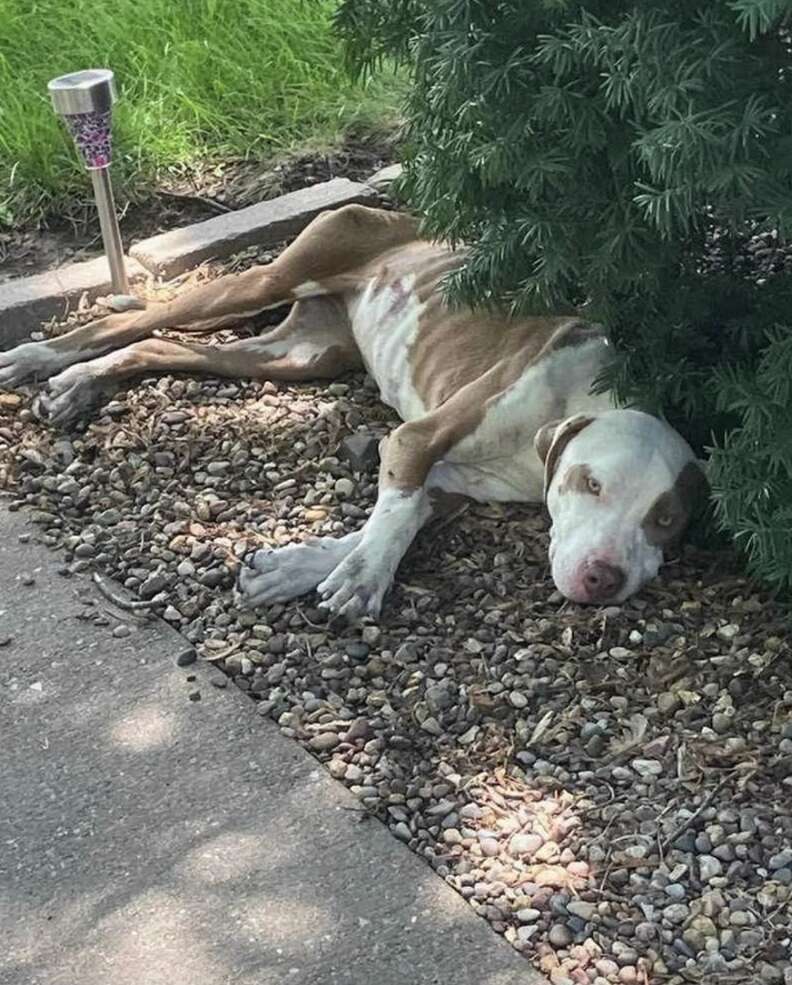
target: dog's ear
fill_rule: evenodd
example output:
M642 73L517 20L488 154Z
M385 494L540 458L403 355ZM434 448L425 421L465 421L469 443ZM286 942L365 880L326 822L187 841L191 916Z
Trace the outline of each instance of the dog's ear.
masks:
M545 467L544 480L544 495L546 499L559 460L568 443L588 425L594 421L594 416L583 414L578 414L563 420L549 421L538 430L534 438L534 447Z

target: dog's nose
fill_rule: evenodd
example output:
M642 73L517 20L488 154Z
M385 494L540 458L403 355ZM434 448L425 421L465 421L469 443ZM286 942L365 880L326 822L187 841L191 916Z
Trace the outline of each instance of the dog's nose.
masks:
M621 568L602 561L592 561L587 566L583 579L584 585L591 601L596 602L605 601L613 597L623 588L626 578L625 572Z

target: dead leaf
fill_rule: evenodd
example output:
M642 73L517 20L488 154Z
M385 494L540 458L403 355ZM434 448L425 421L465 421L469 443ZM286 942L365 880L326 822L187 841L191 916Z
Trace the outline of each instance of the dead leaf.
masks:
M529 741L528 746L531 746L539 742L546 733L555 713L552 709L545 713L536 726Z
M612 739L610 745L611 752L618 755L641 744L645 736L648 726L648 720L642 713L636 713L630 717L627 723L627 728L624 729L621 736Z

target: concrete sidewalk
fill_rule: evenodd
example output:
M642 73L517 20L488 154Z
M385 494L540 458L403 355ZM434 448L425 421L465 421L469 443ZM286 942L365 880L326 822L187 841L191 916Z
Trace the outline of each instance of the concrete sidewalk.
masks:
M36 531L20 515L0 511L0 645L0 694L0 984L7 985L420 985L540 985L543 980L439 878L374 820L360 821L356 801L296 745L256 714L253 702L235 689L219 690L208 683L208 667L177 668L174 660L184 641L162 623L141 624L105 602L88 579L60 577L55 556L35 544ZM114 616L105 628L77 618L85 609L77 595L92 598ZM134 630L129 637L115 638L112 629L123 623ZM20 543L18 535L32 532L31 543Z

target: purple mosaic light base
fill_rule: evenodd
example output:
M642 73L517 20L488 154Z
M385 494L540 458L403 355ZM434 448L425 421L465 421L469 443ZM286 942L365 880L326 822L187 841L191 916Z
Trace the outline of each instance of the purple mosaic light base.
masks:
M111 163L112 149L111 124L111 111L91 112L64 116L65 122L88 169L95 169L107 167Z

